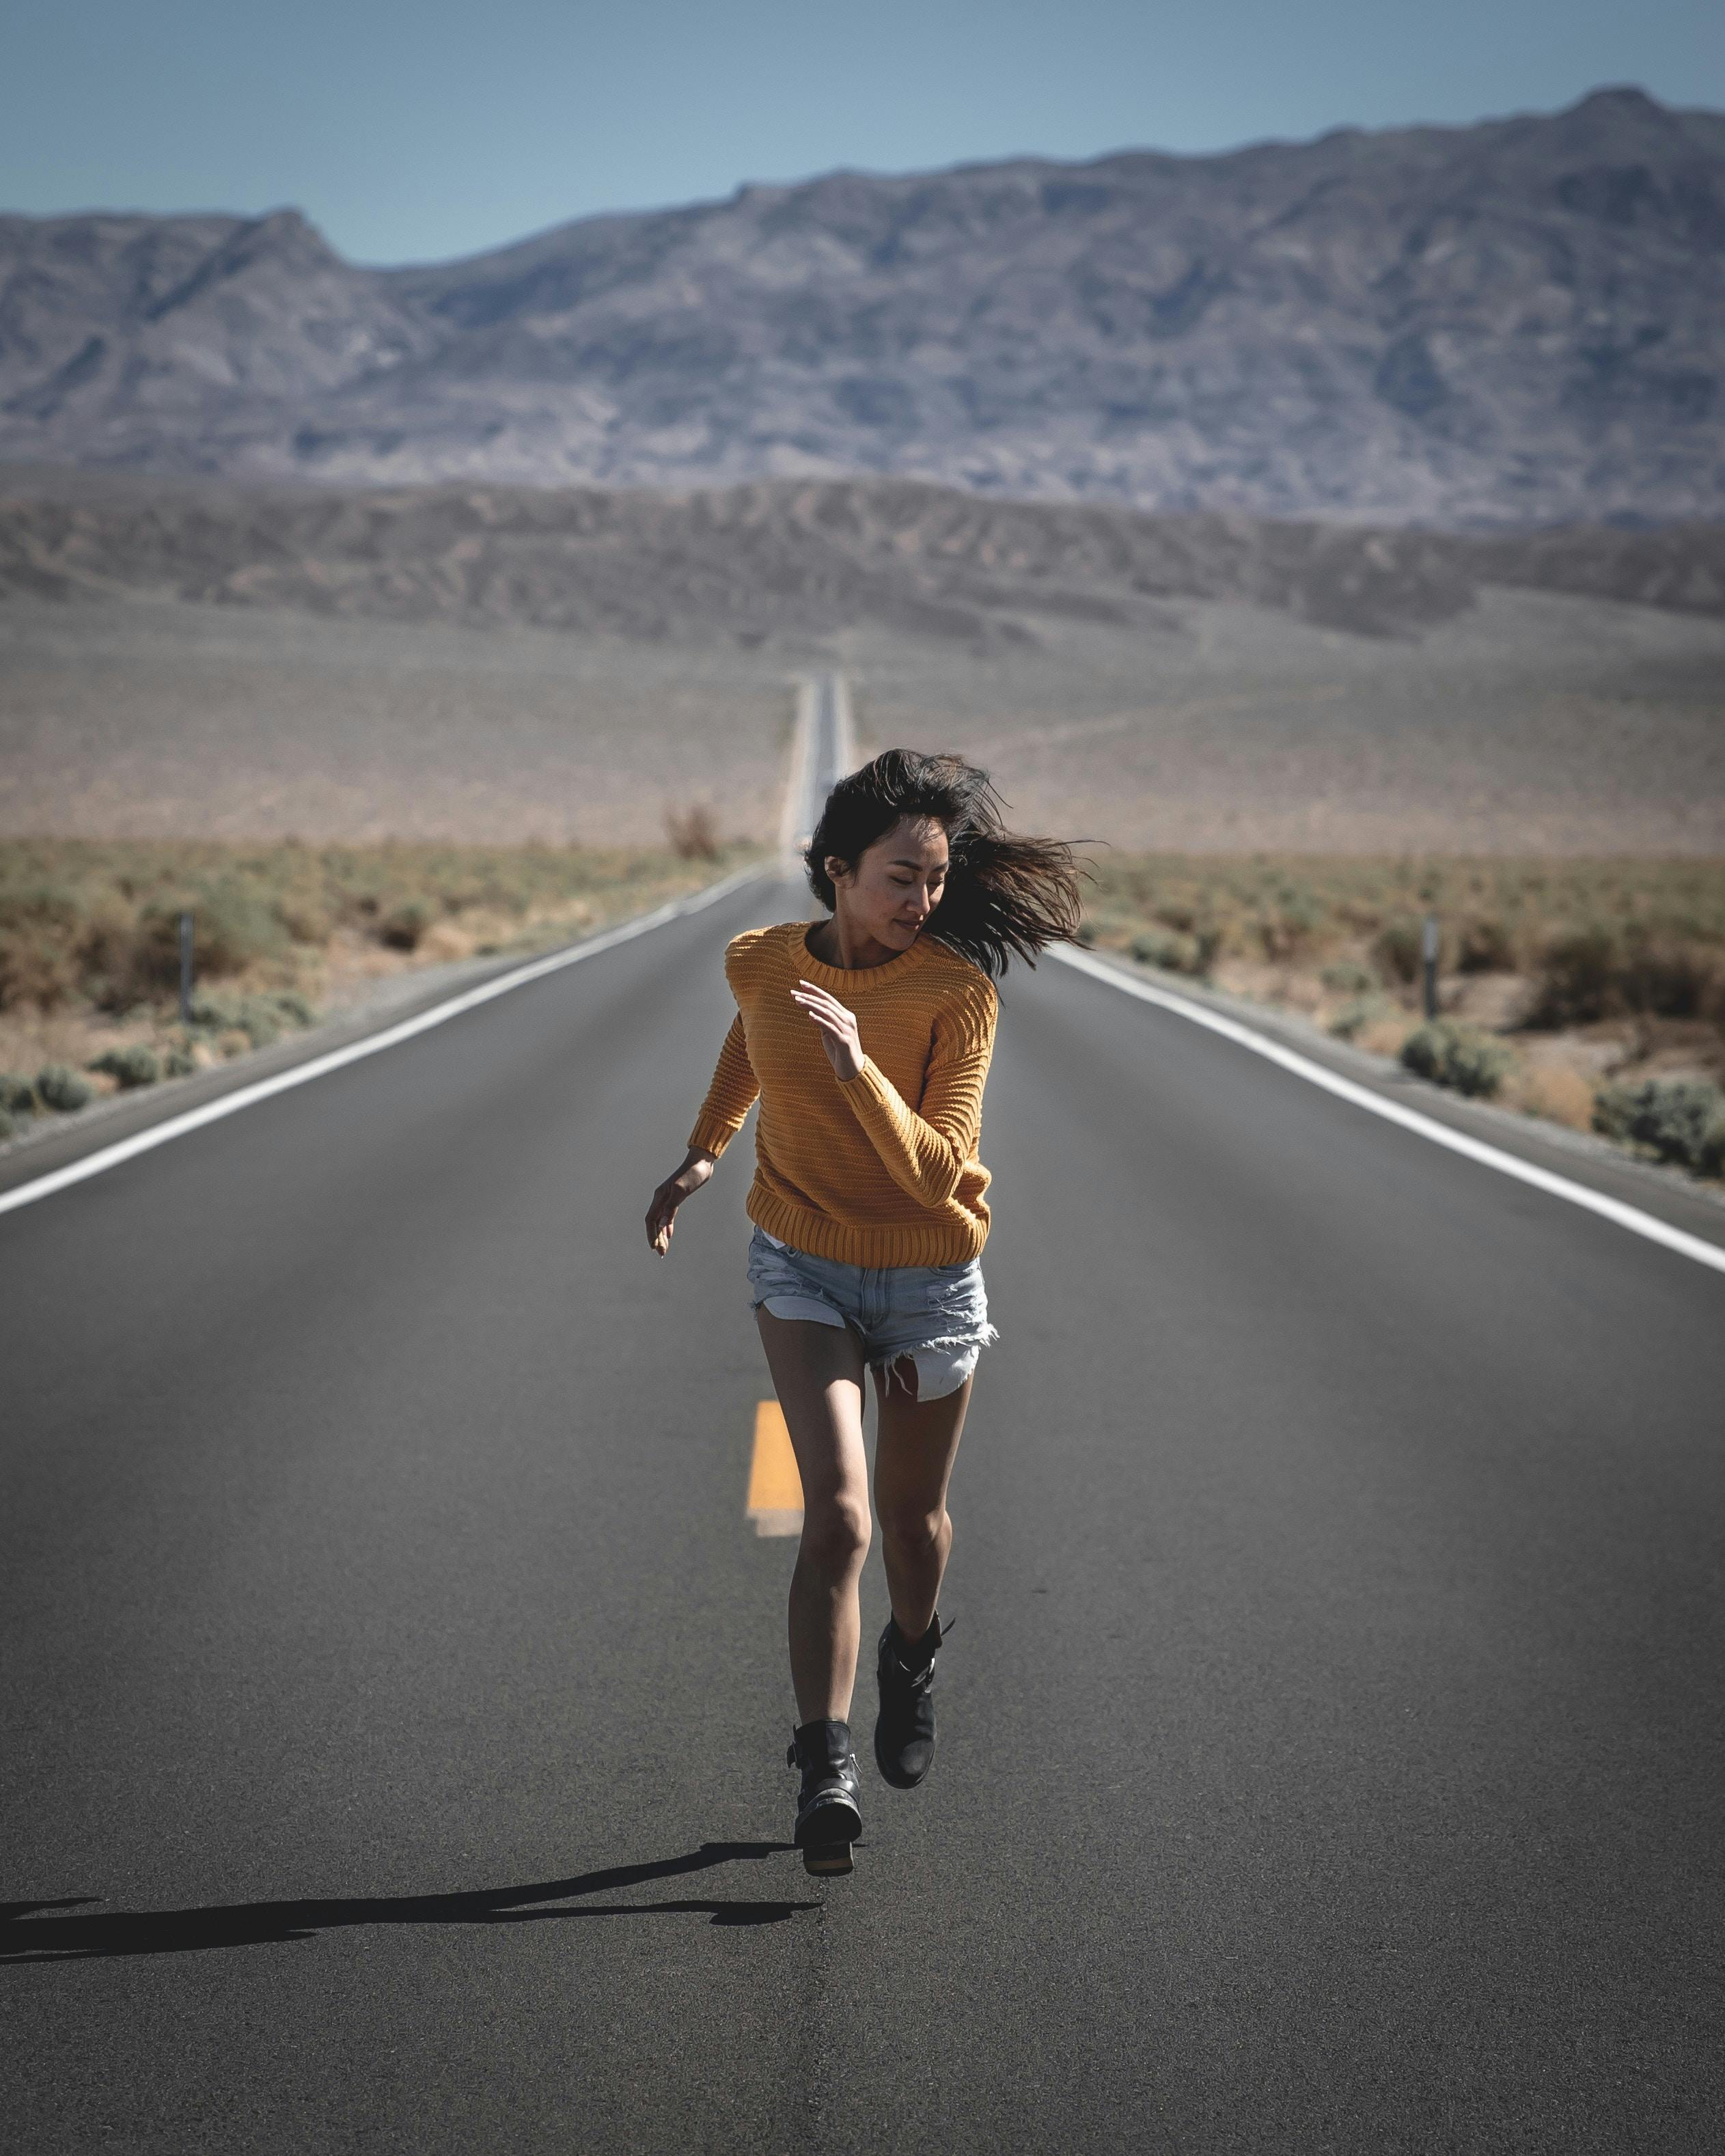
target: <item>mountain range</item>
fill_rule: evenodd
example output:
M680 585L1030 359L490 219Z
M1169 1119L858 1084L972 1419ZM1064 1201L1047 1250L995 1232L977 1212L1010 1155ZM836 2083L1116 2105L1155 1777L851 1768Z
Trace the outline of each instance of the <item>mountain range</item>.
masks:
M1213 157L1127 151L1077 165L1028 158L901 177L844 172L683 208L586 218L459 262L384 270L347 263L295 209L263 215L0 217L0 461L352 488L424 483L677 488L852 475L916 480L997 496L1481 532L1577 523L1645 526L1725 518L1725 115L1666 108L1635 89L1610 89L1556 114L1266 143Z

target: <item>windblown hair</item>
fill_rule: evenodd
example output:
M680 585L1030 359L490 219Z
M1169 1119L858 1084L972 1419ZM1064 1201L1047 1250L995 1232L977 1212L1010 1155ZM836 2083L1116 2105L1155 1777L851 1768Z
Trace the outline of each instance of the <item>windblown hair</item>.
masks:
M844 778L831 790L803 858L811 889L829 911L836 911L836 891L824 865L831 855L854 870L865 850L906 817L933 819L945 827L950 864L941 899L925 928L995 978L1005 975L1012 952L1034 968L1036 953L1054 942L1076 942L1083 906L1072 848L1080 843L1010 833L998 814L1000 799L985 771L955 756L891 748Z

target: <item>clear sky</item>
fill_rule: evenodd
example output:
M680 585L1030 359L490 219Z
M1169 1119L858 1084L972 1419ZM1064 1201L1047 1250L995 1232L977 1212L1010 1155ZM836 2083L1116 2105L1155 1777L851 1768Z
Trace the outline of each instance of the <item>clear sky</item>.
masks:
M1267 137L1303 139L1343 124L1373 127L1558 109L1599 86L1635 83L1667 104L1725 107L1725 6L1721 0L0 0L0 208L39 213L103 208L155 211L303 209L347 257L370 264L444 259L478 251L581 214L722 197L745 181L794 179L840 166L899 172L1025 153L1078 159L1127 146L1207 151Z

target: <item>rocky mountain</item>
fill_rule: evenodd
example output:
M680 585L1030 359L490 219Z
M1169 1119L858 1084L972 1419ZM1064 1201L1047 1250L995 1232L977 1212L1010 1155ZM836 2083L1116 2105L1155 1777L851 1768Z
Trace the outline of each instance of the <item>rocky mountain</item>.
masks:
M867 626L983 647L1042 643L1064 623L1159 629L1173 600L1225 599L1357 635L1406 638L1467 611L1483 585L1563 593L1725 618L1725 524L1641 532L1573 527L1530 534L1454 534L1201 512L1160 517L1104 506L991 500L906 480L762 481L703 491L446 486L398 490L249 486L47 470L0 482L0 594L82 601L145 597L369 619L577 629L645 640L724 635L747 647Z
M434 480L675 486L778 476L887 474L1014 497L1074 497L1147 508L1483 529L1571 521L1641 524L1725 517L1725 115L1671 110L1624 88L1598 92L1560 114L1258 145L1219 157L1124 153L1078 165L1028 159L903 177L844 172L670 212L585 219L458 263L386 270L345 263L300 216L0 218L0 459L364 485Z

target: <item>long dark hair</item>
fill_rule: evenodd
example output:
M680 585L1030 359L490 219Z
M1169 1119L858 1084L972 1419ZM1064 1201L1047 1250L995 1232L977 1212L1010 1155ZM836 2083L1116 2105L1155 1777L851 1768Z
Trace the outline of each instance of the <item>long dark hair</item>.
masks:
M946 829L949 848L949 870L941 899L925 930L968 958L992 978L1004 976L1013 952L1034 968L1035 953L1054 942L1076 942L1083 906L1072 846L1082 843L1014 834L1006 829L999 814L1000 798L986 772L957 756L891 748L844 778L831 790L803 858L811 888L828 911L836 911L836 893L824 863L832 855L854 870L865 849L907 817L936 819Z

